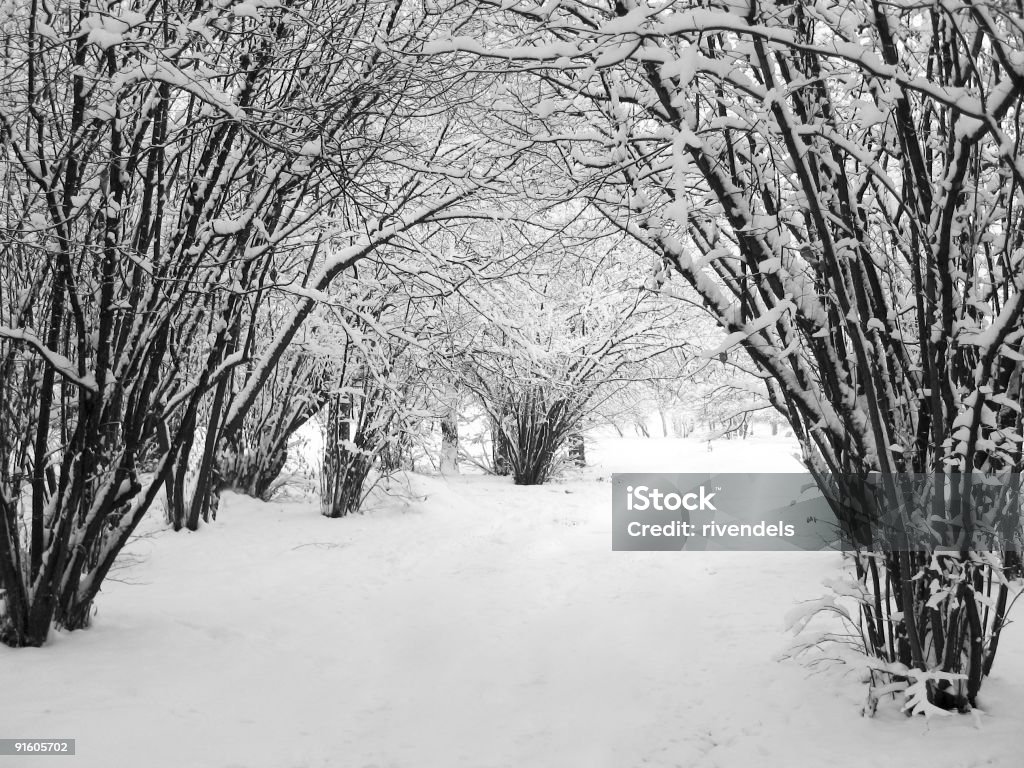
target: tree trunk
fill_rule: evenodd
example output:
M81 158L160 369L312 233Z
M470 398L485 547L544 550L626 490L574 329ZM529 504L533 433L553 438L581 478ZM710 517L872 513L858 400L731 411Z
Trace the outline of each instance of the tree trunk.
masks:
M569 439L569 447L568 451L570 460L576 467L586 467L586 461L585 441L582 432L577 431L570 434Z
M509 452L509 444L508 439L500 425L496 420L492 420L491 425L491 441L492 463L495 474L501 476L508 476L511 472L511 462Z
M350 395L333 395L329 403L327 434L325 438L325 454L321 482L321 509L324 516L332 518L344 517L358 510L362 499L364 482L372 464L355 444L353 424L353 403Z

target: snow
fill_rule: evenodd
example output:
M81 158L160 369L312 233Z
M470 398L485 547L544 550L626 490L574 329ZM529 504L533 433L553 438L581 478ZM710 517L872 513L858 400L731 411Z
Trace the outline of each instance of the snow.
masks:
M866 128L886 121L888 116L886 112L878 108L875 104L867 100L862 99L853 101L859 114L860 119L859 121L861 126Z
M241 17L259 19L260 17L259 12L255 4L247 2L242 2L232 8L232 13L237 17Z
M6 338L25 342L30 345L64 378L79 386L92 391L96 391L97 385L95 377L92 373L79 377L76 364L63 355L51 349L32 331L22 328L10 328L0 326L0 338Z
M124 40L123 34L119 32L100 27L90 29L86 42L94 44L104 50L116 45L121 44Z
M101 596L92 629L58 634L44 649L0 650L0 719L5 737L77 738L75 758L37 756L32 766L191 768L322 768L328 766L438 768L630 768L865 765L865 748L901 766L1017 765L1024 744L1019 725L1024 696L1024 631L1007 630L993 676L981 690L982 717L907 718L886 698L874 720L858 716L867 688L856 677L831 668L814 675L796 663L775 660L793 643L784 626L800 600L818 600L837 573L838 555L825 553L611 552L610 473L614 471L798 471L795 441L780 438L716 441L605 438L588 447L593 467L564 481L529 489L490 477L410 477L417 498L379 502L370 514L328 521L311 501L259 502L228 494L214 523L195 534L165 532L154 518L131 546Z
M696 46L690 45L683 49L678 58L670 61L661 67L661 73L664 78L678 77L682 86L688 85L695 77L701 58Z
M223 218L215 219L211 222L211 226L215 234L224 236L236 234L242 231L249 223L249 216L242 216L235 219Z

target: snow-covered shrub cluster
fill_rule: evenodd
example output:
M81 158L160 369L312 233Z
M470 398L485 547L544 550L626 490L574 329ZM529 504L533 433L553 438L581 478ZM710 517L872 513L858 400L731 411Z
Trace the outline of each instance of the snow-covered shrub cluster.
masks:
M513 3L479 21L474 0L452 0L448 12L464 14L460 37L437 37L432 50L457 51L532 78L533 90L509 88L531 111L516 139L541 136L561 150L563 172L611 221L662 258L652 282L683 280L726 336L717 351L743 350L765 381L768 397L801 442L805 464L818 475L932 473L955 492L933 494L932 521L960 557L958 568L931 568L934 540L921 555L873 541L863 578L890 582L901 597L899 662L919 673L952 673L958 657L927 654L929 592L915 588L938 574L939 592L955 587L956 601L981 602L1003 565L1019 566L1016 547L996 547L991 556L975 557L973 520L963 512L959 491L976 474L1000 479L1024 468L1021 395L1024 366L1024 175L1020 162L1020 114L1024 101L1024 32L1019 7L1000 2L941 4L850 2L560 2L538 11ZM981 673L972 668L972 685L951 703L970 702ZM931 702L947 706L941 687L927 683Z
M542 484L549 477L556 460L574 444L578 456L585 417L625 383L643 378L643 363L670 349L671 305L641 284L636 270L636 248L605 231L605 237L594 237L602 228L599 220L563 209L548 213L557 222L558 238L547 237L518 274L480 284L464 295L466 320L456 340L457 378L484 412L491 427L494 469L511 475L518 485Z
M53 623L72 630L88 623L93 601L122 547L155 501L164 495L173 524L194 530L216 510L216 455L245 455L246 418L321 298L338 277L381 248L405 243L452 208L486 195L507 154L494 164L464 131L466 97L477 85L445 79L418 50L440 22L424 9L388 2L301 0L293 3L141 2L7 3L0 7L0 211L0 581L5 609L0 641L17 646L43 644ZM279 305L271 339L259 335L269 302ZM269 456L268 472L281 458L271 439L256 446Z
M913 666L903 615L905 596L892 576L896 569L883 553L861 551L848 554L844 577L826 581L831 594L793 610L787 618L788 628L798 635L790 655L811 667L837 663L866 671L869 685L864 714L872 715L884 697L901 695L901 709L908 714L943 715L952 710L966 711L974 704L984 676L990 674L999 646L1000 637L1013 605L1024 590L1010 582L998 560L987 554L970 553L966 561L954 552L919 554L910 607L920 627L924 668Z
M973 514L974 479L1011 489L1024 466L1024 187L1019 118L1024 102L1024 19L1018 3L565 1L551 3L444 0L427 4L350 1L15 2L0 7L0 513L0 641L17 647L45 643L51 625L80 629L121 548L161 495L173 527L194 530L214 516L224 486L266 498L274 489L293 435L325 408L324 513L340 517L358 509L370 478L404 466L432 421L441 427L439 470L458 471L460 408L472 399L492 428L493 466L524 485L543 482L594 411L634 408L640 390L665 415L682 407L672 380L684 373L700 384L699 420L713 431L742 432L760 403L750 382L788 423L824 493L834 491L827 478L926 475L933 485L906 510L926 534L907 547L873 529L856 539L854 621L885 690L903 689L912 709L971 707L996 654L1015 575L1021 576L1019 504L999 520ZM848 486L833 493L844 529L859 524Z

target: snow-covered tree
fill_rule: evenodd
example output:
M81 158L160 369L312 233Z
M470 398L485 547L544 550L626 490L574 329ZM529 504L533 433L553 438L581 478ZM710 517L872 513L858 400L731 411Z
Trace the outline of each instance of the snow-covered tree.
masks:
M321 505L324 516L341 518L359 510L378 479L403 468L404 459L419 433L418 423L430 417L431 394L426 384L429 374L423 360L429 356L429 333L416 280L406 280L402 272L393 270L386 257L363 264L358 276L354 275L341 284L331 300L332 306L319 330L325 369L326 414L321 418L324 434L324 454L320 475Z
M394 338L384 338L367 348L349 344L342 358L337 385L331 393L324 423L325 451L320 474L321 509L324 515L332 518L343 517L358 511L375 484L371 477L375 472L377 479L398 468L386 459L388 455L400 454L402 444L412 429L412 424L419 415L415 407L423 376L407 343Z
M318 414L328 402L330 392L334 384L332 380L334 346L324 347L316 332L317 323L311 321L302 332L302 337L292 343L248 412L240 430L227 439L222 438L217 448L215 474L215 483L219 486L268 501L286 479L281 476L289 457L289 450L298 432Z
M575 439L578 453L582 422L606 387L625 378L648 358L664 351L668 305L645 287L636 270L627 266L633 256L615 251L622 247L621 236L606 232L603 237L594 237L591 221L564 226L517 274L463 291L462 298L479 317L465 329L469 335L462 341L459 359L463 383L484 409L493 428L496 464L505 464L517 484L541 484L547 479L561 450ZM585 257L569 256L587 249Z
M946 706L969 707L991 665L1005 617L1007 588L996 560L974 556L979 540L1017 562L1008 540L1020 534L1017 506L976 519L964 501L974 475L1008 478L1022 469L1021 391L1024 333L1024 187L1019 124L1024 82L1024 14L1018 4L1001 2L934 3L859 1L842 3L611 0L502 3L454 2L448 12L465 14L461 37L438 39L435 50L462 50L537 76L539 85L521 126L563 148L567 168L594 205L664 260L665 266L688 283L727 335L721 351L740 346L766 377L769 398L800 439L806 464L829 489L831 480L870 473L930 473L932 480L912 511L939 520L917 551L884 548L885 556L858 559L862 584L875 596L862 607L873 650L905 684L900 668L962 675L963 685L938 678L928 684L926 700ZM984 604L989 589L996 596L991 610Z
M19 647L44 643L52 623L72 630L88 624L93 600L122 546L168 482L175 514L191 529L214 508L209 493L218 443L231 441L322 292L351 265L430 220L449 215L484 186L510 158L488 161L473 134L460 130L460 100L476 86L464 76L433 74L419 43L440 21L405 2L177 2L28 2L0 8L0 168L3 257L0 261L0 450L0 641ZM253 349L250 320L296 249L308 249L307 270L291 273L289 290L303 293L266 348ZM258 360L235 391L229 385L232 371L249 359Z

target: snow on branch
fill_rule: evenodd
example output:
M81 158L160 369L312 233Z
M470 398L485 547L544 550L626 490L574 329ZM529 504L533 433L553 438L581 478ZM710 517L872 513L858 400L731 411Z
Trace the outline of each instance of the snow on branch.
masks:
M91 374L80 376L73 362L63 355L47 347L43 341L30 331L23 329L14 329L0 326L0 337L24 342L36 350L45 361L63 378L81 388L96 393L97 385L95 377Z

